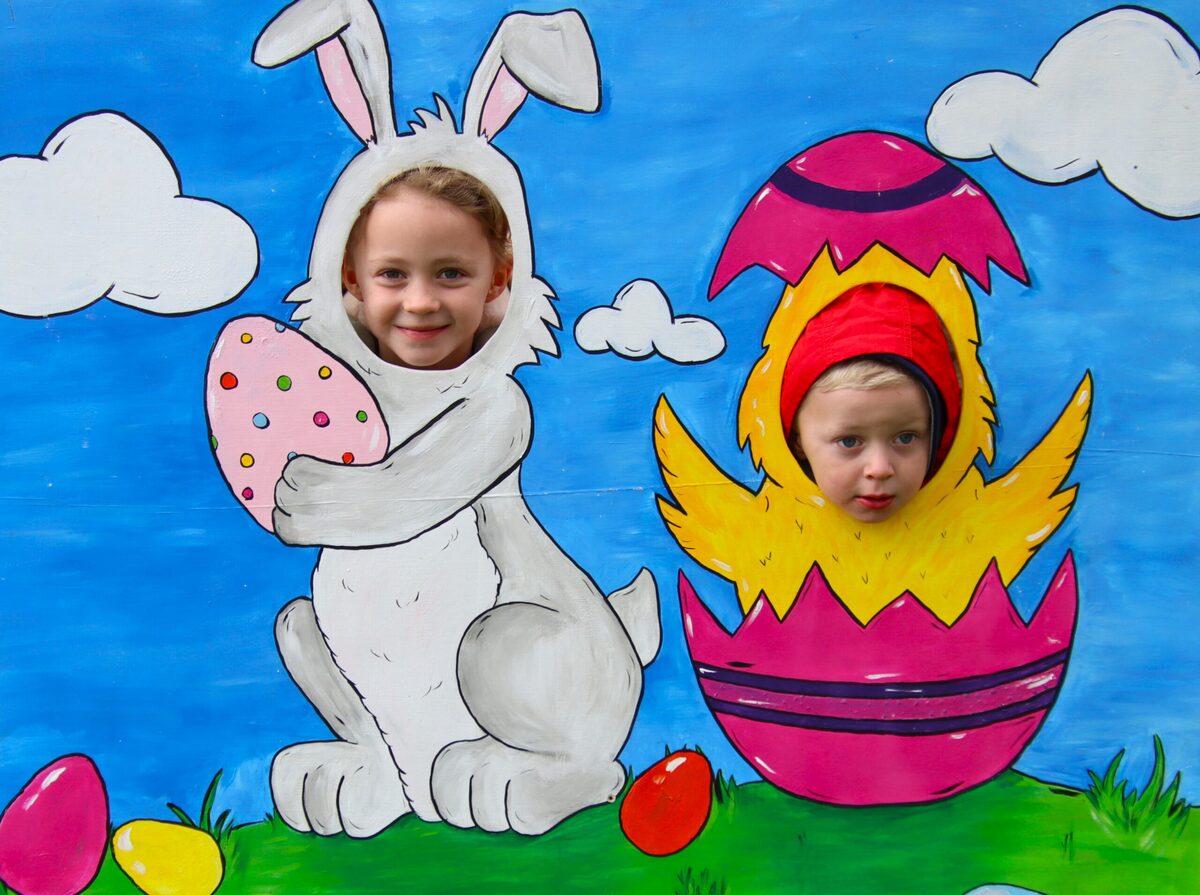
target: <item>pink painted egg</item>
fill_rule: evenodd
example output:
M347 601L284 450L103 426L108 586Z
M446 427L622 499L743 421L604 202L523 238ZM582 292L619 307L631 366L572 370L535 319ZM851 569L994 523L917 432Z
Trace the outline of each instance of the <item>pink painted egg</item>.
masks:
M285 465L295 455L307 455L338 463L361 464L380 461L388 449L388 431L379 407L363 382L341 361L299 331L262 315L234 318L222 329L210 354L206 378L206 407L211 445L219 467L236 500L268 531L273 531L274 488Z
M704 604L686 577L680 573L681 613L689 652L704 700L733 746L763 777L785 791L817 801L843 805L913 804L937 801L982 784L1011 766L1042 724L1057 697L1071 651L1078 605L1075 564L1068 552L1032 620L1022 620L993 561L979 581L966 610L952 626L944 624L908 592L900 596L863 626L847 611L816 564L808 573L790 610L780 619L762 595L734 633L728 632Z
M25 785L0 816L0 879L10 888L24 895L76 895L88 887L97 875L107 845L108 803L105 788L95 764L84 755L69 755L56 760L42 769Z

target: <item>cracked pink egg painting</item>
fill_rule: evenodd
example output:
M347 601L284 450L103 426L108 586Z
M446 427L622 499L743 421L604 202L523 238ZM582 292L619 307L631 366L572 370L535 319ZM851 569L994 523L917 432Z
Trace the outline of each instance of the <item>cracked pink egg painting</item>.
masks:
M985 782L1012 765L1049 713L1066 672L1076 620L1077 592L1074 560L1065 555L1032 619L1022 619L1008 594L1011 583L1069 514L1077 488L1066 483L1089 423L1092 384L1086 373L1039 441L1010 470L982 473L995 460L996 401L978 353L981 339L968 277L990 290L989 261L1023 283L1028 275L1007 227L988 195L962 171L913 141L885 132L855 132L819 142L781 166L751 200L726 241L709 293L713 296L743 271L757 264L787 281L739 401L738 439L764 477L755 491L722 470L697 443L664 395L655 415L655 446L668 495L659 498L659 510L672 536L694 561L732 585L744 617L732 634L717 621L682 572L679 581L683 625L693 668L706 704L735 748L763 778L798 796L844 805L919 803L942 799ZM837 298L866 283L901 288L935 311L957 366L962 405L950 408L955 423L919 491L880 521L861 521L828 499L793 453L782 412L785 372L810 322Z

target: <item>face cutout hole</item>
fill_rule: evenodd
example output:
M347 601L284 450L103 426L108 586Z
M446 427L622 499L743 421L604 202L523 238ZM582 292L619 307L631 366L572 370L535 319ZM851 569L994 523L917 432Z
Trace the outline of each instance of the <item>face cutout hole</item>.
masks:
M507 306L513 266L509 220L495 195L481 180L461 170L439 166L423 166L403 172L382 185L365 203L351 228L343 255L341 275L346 311L364 343L385 362L414 369L443 370L459 366L482 347L502 322Z
M781 388L780 420L787 443L807 477L827 491L834 487L832 471L858 476L859 481L842 480L838 494L827 494L854 516L859 503L882 511L864 514L865 521L881 521L901 506L938 471L953 442L962 410L961 376L952 344L945 327L933 308L915 292L887 283L867 283L849 289L814 316L796 341L785 366Z

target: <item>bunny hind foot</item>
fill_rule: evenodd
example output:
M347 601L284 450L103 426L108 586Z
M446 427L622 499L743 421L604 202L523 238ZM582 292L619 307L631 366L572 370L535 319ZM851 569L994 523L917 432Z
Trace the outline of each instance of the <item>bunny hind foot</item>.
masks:
M625 783L625 771L619 763L611 761L581 763L560 757L516 749L486 736L479 739L452 743L443 749L434 764L432 775L432 790L438 812L447 823L464 828L477 827L490 832L512 830L525 835L540 835L582 809L615 800Z
M360 745L338 741L301 743L285 748L276 755L271 767L271 790L278 814L293 829L329 836L344 832L352 838L366 838L376 835L410 809L399 774L389 755Z

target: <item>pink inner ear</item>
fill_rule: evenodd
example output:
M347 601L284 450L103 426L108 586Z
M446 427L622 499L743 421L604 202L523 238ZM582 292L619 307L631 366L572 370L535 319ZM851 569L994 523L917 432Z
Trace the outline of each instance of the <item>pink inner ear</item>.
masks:
M490 140L506 126L528 95L527 89L512 75L507 66L502 63L493 82L483 106L479 130L479 134Z
M369 109L361 87L358 82L344 46L339 38L334 38L318 46L316 52L319 68L327 90L337 109L358 137L365 143L374 139L375 134Z

